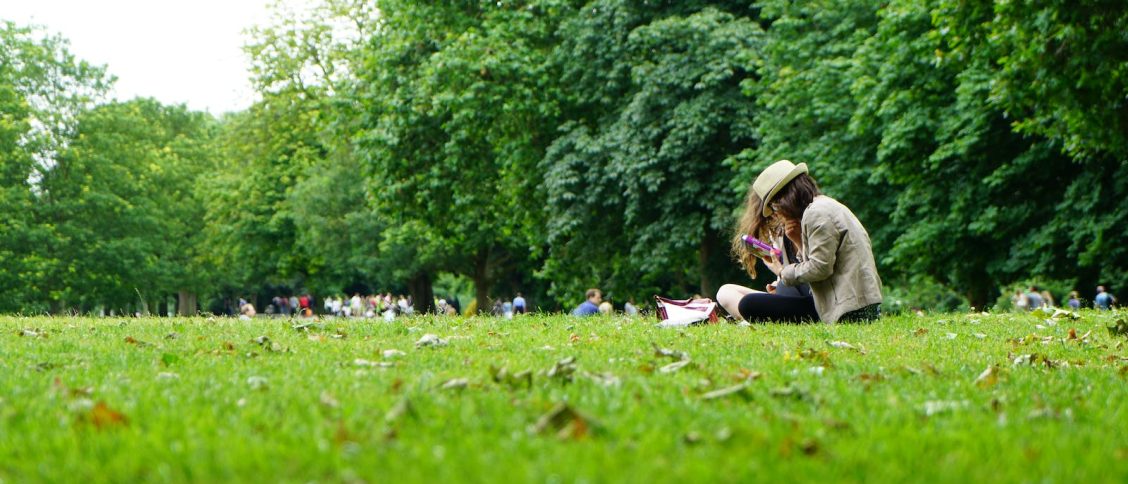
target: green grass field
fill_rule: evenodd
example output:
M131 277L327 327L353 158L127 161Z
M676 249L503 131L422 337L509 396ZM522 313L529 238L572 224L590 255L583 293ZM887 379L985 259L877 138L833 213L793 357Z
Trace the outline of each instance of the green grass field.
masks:
M198 481L389 482L419 481L558 482L815 481L1128 482L1128 341L1107 328L1128 316L1087 311L1078 319L1037 314L950 314L888 317L873 325L719 325L660 330L650 318L533 316L515 319L418 317L393 322L175 319L0 318L0 482ZM440 344L416 346L428 333L441 339Z

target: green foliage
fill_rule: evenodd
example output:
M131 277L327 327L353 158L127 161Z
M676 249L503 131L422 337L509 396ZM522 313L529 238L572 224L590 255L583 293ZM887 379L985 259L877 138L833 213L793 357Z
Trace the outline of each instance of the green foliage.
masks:
M203 260L207 252L200 234L204 214L197 179L215 168L215 121L205 113L188 112L183 106L164 106L152 100L140 99L131 102L105 104L78 116L75 136L37 186L41 190L39 207L52 233L44 251L57 259L55 268L45 282L54 302L88 311L100 305L121 311L140 298L142 303L180 291L196 292L206 290L211 282Z
M1128 287L1128 176L1126 21L1128 8L1109 0L1007 2L932 0L790 2L570 0L436 2L325 0L299 9L277 1L271 22L252 30L247 49L260 102L215 124L204 116L142 100L91 108L112 80L66 52L66 41L6 23L0 29L0 208L7 215L0 223L0 312L118 307L200 290L220 299L289 291L332 293L348 288L407 289L425 303L439 274L471 280L479 302L523 292L543 307L570 307L593 285L615 300L711 293L723 282L748 283L727 252L730 226L748 187L760 170L778 159L806 162L826 193L849 205L868 229L890 298L916 308L984 307L999 299L999 289L1021 281L1074 281L1084 294L1098 284Z
M727 189L733 173L721 161L754 144L754 102L741 93L741 84L754 76L762 31L749 11L728 12L712 8L697 10L681 4L657 8L618 1L590 2L562 28L564 41L553 54L567 84L575 85L563 110L576 116L566 122L541 163L546 176L548 258L541 276L554 282L552 292L558 299L577 299L587 287L598 286L624 300L630 295L640 299L673 288L680 292L712 294L734 271L726 250L732 203L742 196Z
M37 312L49 309L47 302L59 294L49 281L57 275L61 262L57 255L44 250L52 241L51 227L44 217L42 181L44 174L55 167L56 157L74 131L77 115L105 92L111 82L102 69L76 59L68 52L66 41L59 37L46 35L38 29L19 27L10 22L0 22L0 214L0 260L4 261L0 275L0 312Z

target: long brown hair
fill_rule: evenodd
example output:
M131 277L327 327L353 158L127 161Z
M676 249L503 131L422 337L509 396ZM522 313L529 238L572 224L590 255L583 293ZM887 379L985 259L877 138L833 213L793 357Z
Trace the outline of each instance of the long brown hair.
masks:
M750 186L744 204L744 210L737 222L731 243L731 250L733 255L751 277L756 278L756 263L758 259L756 252L752 251L742 239L743 234L748 234L759 239L767 241L771 239L771 235L777 233L779 228L773 220L762 216L763 202Z
M731 244L731 252L751 277L756 278L757 252L751 250L742 238L745 233L767 242L774 236L782 234L783 227L776 218L763 217L763 201L750 186L744 205L744 210L737 222ZM783 187L772 200L772 205L777 206L780 214L785 218L800 221L805 210L821 192L813 178L804 173L797 176Z
M801 221L806 208L813 202L814 198L821 194L816 182L807 174L801 173L783 187L776 195L771 202L784 218Z

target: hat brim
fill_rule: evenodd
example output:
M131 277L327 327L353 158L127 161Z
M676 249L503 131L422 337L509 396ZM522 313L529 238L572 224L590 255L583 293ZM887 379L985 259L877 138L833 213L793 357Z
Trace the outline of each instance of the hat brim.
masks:
M778 192L792 180L799 175L808 173L808 168L806 163L800 163L793 168L783 177L769 190L767 195L763 197L763 202L762 215L765 217L771 216L773 211L770 207L770 202Z

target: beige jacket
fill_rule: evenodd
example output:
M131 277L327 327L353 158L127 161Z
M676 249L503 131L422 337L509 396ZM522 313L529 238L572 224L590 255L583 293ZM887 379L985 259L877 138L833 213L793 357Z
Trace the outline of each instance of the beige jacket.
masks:
M786 265L779 276L786 284L796 286L800 283L809 283L816 308L823 322L834 323L844 314L874 304L881 303L883 299L881 282L876 267L868 234L857 218L846 206L827 196L817 196L804 213L801 221L803 262Z

